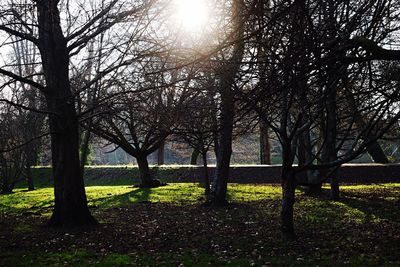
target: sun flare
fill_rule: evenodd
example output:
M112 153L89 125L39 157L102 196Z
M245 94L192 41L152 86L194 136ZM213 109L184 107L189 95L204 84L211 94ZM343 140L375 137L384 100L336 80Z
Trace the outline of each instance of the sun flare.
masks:
M174 0L174 19L176 24L179 28L188 32L194 33L198 33L202 31L206 27L209 20L210 16L209 6L207 4L207 0Z

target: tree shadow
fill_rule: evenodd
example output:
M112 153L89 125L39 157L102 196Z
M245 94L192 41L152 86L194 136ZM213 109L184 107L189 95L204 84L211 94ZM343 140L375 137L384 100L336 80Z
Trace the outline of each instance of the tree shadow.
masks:
M383 219L391 221L400 221L400 211L397 207L400 205L398 198L396 204L396 197L391 200L386 199L383 197L378 197L376 196L372 197L360 196L351 192L342 192L340 202L360 211L364 213L366 216L367 221L371 221L375 218Z
M100 198L94 200L93 203L95 207L100 206L108 208L110 207L117 206L125 206L134 203L150 203L150 196L152 192L152 188L132 188L132 191L123 194L113 195L108 196ZM89 206L93 207L92 205Z

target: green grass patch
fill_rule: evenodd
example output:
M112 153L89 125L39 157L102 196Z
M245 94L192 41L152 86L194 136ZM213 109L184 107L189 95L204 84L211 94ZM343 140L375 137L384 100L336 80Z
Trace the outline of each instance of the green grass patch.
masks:
M386 184L384 185L373 185L341 186L342 194L345 198L339 202L334 202L327 200L306 199L296 206L299 211L304 210L308 220L318 222L326 220L327 215L333 218L340 213L342 219L347 218L352 221L360 222L368 220L372 221L381 218L399 218L399 212L392 210L393 205L397 204L400 197L400 184ZM173 183L166 186L150 189L134 188L130 186L87 186L86 190L89 206L95 206L101 208L107 208L127 205L132 203L149 202L166 202L180 204L193 204L203 201L204 190L199 184L193 183ZM14 193L0 196L0 212L7 213L35 212L43 214L49 213L53 205L54 197L52 188L46 187L32 191L28 191L21 189L16 189ZM228 197L230 201L237 202L243 202L256 201L268 199L281 199L281 190L280 186L274 185L260 185L230 184L228 187ZM384 189L385 193L378 200L371 204L365 196L373 192ZM296 194L302 194L298 190Z
M304 196L301 190L297 191L297 201L295 205L295 225L301 239L296 243L287 242L279 238L279 220L281 189L279 185L256 185L230 184L228 189L230 201L237 203L226 208L212 209L188 204L197 204L203 201L204 189L197 183L174 183L166 186L152 189L142 189L118 185L86 186L89 207L96 208L95 217L108 226L93 236L90 242L101 242L95 239L103 233L113 242L109 250L103 238L103 247L86 246L87 242L85 234L74 236L82 238L81 243L75 243L77 250L71 250L70 237L64 237L63 233L41 230L31 222L38 217L22 216L12 216L28 212L48 216L52 210L53 200L53 189L48 187L30 191L18 189L12 194L0 196L0 213L6 214L10 224L4 223L5 230L0 235L7 235L15 237L9 243L17 242L24 236L46 235L41 241L46 242L51 239L46 236L61 237L65 239L56 250L51 243L45 250L35 251L27 251L35 246L26 246L24 251L16 251L14 247L8 247L8 243L3 243L4 251L0 251L0 266L264 266L394 266L398 265L398 228L400 220L399 202L400 196L400 184L342 186L341 191L343 198L339 201L330 201L327 197L315 198ZM117 247L125 244L120 238L125 236L136 238L142 242L130 244L130 251L123 246L120 251ZM170 243L159 253L157 245L160 238L164 238ZM175 205L129 205L141 202L170 203ZM147 243L152 244L153 251L138 248L137 244ZM170 250L169 244L179 244L185 240L189 240L180 247ZM161 227L165 235L153 235L155 230ZM121 206L131 206L123 209L109 209ZM260 251L253 257L254 247ZM209 231L201 232L205 227L210 227ZM221 247L211 246L211 241ZM232 252L235 256L225 256ZM105 230L112 227L114 231ZM147 231L148 235L141 237Z
M149 189L135 188L128 186L90 186L86 187L86 192L89 206L95 206L101 208L107 208L127 205L132 203L149 202L165 202L181 204L191 204L198 203L204 200L204 190L199 184L193 183L173 183L163 187ZM0 196L0 212L9 213L33 212L42 213L49 213L54 201L53 188L40 188L33 191L28 191L21 189L16 189L14 193ZM230 201L237 202L255 201L264 199L279 198L281 194L281 190L279 186L265 185L251 185L231 184L228 189Z

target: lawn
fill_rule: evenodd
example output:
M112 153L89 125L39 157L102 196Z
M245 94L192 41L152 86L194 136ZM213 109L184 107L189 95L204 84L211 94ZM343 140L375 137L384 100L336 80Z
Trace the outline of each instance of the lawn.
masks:
M279 185L248 185L230 184L229 189L230 206L222 208L203 207L203 189L196 183L176 183L154 189L141 189L123 185L87 186L88 203L93 213L100 222L98 227L75 229L49 229L43 226L52 209L53 193L51 188L40 188L30 193L18 188L14 194L0 196L0 266L199 266L282 266L375 266L379 265L400 266L400 184L342 186L342 200L330 201L326 197L314 198L305 196L301 190L297 190L297 201L295 205L295 220L298 237L296 241L284 241L279 234L279 218L281 191Z

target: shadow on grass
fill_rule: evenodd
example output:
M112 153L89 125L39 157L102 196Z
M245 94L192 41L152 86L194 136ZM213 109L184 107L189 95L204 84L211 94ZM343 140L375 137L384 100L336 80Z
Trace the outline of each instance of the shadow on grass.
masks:
M152 189L144 188L133 188L132 191L125 193L116 195L112 195L96 199L93 201L96 206L101 206L107 208L113 207L116 206L125 206L134 203L149 203L150 201L150 195L152 191Z
M295 209L297 210L297 218L304 223L315 223L339 225L351 221L357 223L365 223L376 222L379 220L400 221L400 211L395 208L399 204L395 194L391 191L383 192L376 194L376 191L372 192L365 192L361 194L359 191L352 191L342 190L341 197L338 201L333 201L329 199L329 189L323 189L321 194L317 196L309 196L300 198L299 205L295 205Z
M366 216L366 218L371 220L375 218L384 219L392 221L400 221L400 211L397 207L399 206L399 202L395 197L390 200L384 198L384 196L380 197L368 197L355 195L350 192L342 192L342 199L339 201L355 209L362 211Z

